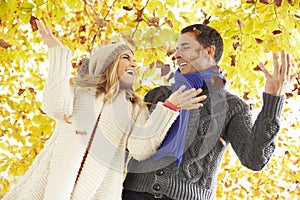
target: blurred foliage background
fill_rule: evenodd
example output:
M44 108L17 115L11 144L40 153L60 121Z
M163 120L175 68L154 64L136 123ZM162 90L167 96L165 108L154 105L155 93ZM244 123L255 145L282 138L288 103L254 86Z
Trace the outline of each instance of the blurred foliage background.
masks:
M81 59L89 55L94 48L111 42L126 41L133 49L139 66L134 87L141 96L155 86L172 82L173 73L176 68L173 56L180 30L185 26L195 23L205 23L215 28L221 33L225 43L224 53L220 64L228 80L227 89L238 95L251 105L254 118L259 111L264 83L264 76L257 68L258 62L264 62L271 71L273 65L271 53L284 49L293 56L294 64L291 72L299 72L300 44L300 0L212 0L202 1L172 0L63 0L0 0L0 137L0 197L10 189L28 169L36 156L43 148L46 141L51 135L55 122L46 115L41 108L41 99L44 82L49 65L47 48L31 22L35 17L49 25L55 36L73 51L73 76ZM300 158L299 154L300 138L299 132L300 128L300 84L299 79L294 81L290 91L287 95L287 99L282 117L282 128L278 138L277 150L269 164L260 172L252 172L241 165L230 147L223 160L219 175L216 199L300 199Z

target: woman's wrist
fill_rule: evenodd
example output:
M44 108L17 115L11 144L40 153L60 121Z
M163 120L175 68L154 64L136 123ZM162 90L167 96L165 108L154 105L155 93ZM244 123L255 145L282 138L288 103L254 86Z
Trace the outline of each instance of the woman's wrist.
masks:
M179 108L172 103L167 99L167 101L166 99L164 103L163 104L164 106L172 110L177 112L178 110L179 112Z

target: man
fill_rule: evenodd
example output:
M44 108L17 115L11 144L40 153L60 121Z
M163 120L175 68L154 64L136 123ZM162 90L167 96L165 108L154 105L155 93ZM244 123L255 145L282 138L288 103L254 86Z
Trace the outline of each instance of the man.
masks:
M200 24L196 24L187 27L182 30L175 57L176 57L179 68L175 74L175 84L171 86L162 86L149 91L144 100L153 104L150 109L159 101L164 101L175 89L184 84L190 87L203 87L203 94L207 95L207 99L203 102L204 106L201 108L181 113L170 129L168 134L157 153L151 159L141 162L131 159L128 166L128 172L124 183L123 200L169 199L184 200L204 200L213 198L216 188L217 173L220 166L222 157L229 144L230 144L243 165L255 171L259 171L268 163L275 148L275 140L280 128L279 121L285 99L285 94L291 81L296 75L290 76L291 58L282 51L280 65L276 54L274 54L274 75L270 74L263 64L259 64L266 78L265 92L263 94L263 105L260 113L253 124L249 107L244 101L224 89L226 81L222 75L218 64L223 52L223 42L219 33L213 28Z

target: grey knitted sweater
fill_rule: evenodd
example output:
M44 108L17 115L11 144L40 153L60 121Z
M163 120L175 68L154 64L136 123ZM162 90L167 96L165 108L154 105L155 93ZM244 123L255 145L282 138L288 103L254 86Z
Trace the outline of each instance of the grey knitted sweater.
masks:
M243 165L252 170L257 171L261 170L269 161L274 151L276 136L280 128L279 120L285 98L283 95L279 97L264 93L263 96L263 106L257 118L253 124L249 107L243 100L223 89L211 89L205 88L202 93L207 95L207 99L203 102L204 107L190 111L185 147L186 149L181 163L178 167L172 158L164 158L158 161L151 159L141 162L131 159L128 165L128 172L124 184L124 189L139 192L147 192L159 197L164 195L172 199L181 200L204 200L213 198L216 188L216 184L218 169L225 151L230 144ZM150 107L151 110L158 101L163 101L172 93L172 86L161 86L150 91L146 96L144 101L153 103Z

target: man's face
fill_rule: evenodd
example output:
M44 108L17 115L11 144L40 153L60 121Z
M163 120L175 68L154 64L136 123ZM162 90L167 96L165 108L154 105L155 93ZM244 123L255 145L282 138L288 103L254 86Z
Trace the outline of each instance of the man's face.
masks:
M203 46L196 40L196 36L194 32L189 32L182 34L178 43L176 51L176 55L175 55L181 74L185 74L197 72L205 70L209 68L208 55L207 50L203 48Z

